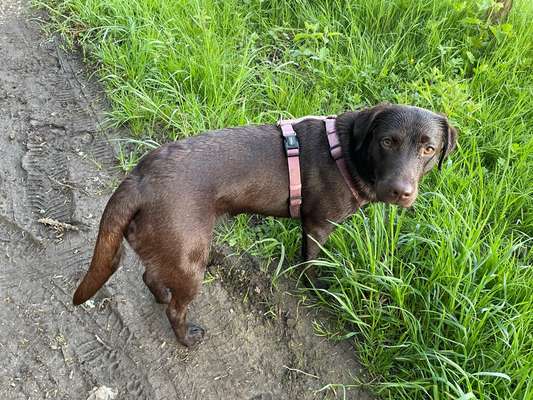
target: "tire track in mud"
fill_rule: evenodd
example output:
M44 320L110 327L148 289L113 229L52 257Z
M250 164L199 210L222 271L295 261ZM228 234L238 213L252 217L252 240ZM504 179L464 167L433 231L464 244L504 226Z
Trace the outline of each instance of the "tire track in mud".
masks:
M67 159L66 154L54 151L51 147L44 139L42 134L38 135L34 134L28 139L27 148L28 150L23 161L23 168L27 171L28 193L28 197L30 201L32 211L35 215L54 219L61 222L72 223L72 218L74 210L73 197L72 190L67 186L69 181L69 175L67 167ZM53 129L52 134L59 130Z

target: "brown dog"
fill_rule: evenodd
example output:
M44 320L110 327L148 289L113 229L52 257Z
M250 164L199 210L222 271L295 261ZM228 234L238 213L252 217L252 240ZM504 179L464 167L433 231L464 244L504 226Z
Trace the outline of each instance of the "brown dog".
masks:
M89 270L74 294L73 302L77 305L86 301L105 283L118 267L124 236L145 265L144 281L159 303L167 303L167 315L178 341L189 347L203 338L205 330L186 321L188 305L199 292L206 266L215 219L224 214L255 213L280 217L288 217L288 172L287 161L279 128L273 124L219 130L164 145L145 156L120 185L110 199L103 214L93 257ZM358 191L365 202L381 201L408 207L415 201L420 178L450 153L456 144L456 131L443 116L417 107L383 104L374 107L337 116L336 128L350 174L358 183ZM330 221L340 222L362 205L354 198L330 154L323 121L305 120L293 126L299 137L302 192L301 220L303 231L302 251L304 260L314 259L319 254L319 245L325 242L334 226Z

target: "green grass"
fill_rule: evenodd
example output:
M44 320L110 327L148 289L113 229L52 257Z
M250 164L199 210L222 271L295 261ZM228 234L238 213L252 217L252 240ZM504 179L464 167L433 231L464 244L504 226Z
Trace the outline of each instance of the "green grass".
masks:
M328 310L337 323L321 333L352 340L358 357L371 374L370 388L386 399L533 399L533 4L527 0L516 0L507 24L490 27L484 15L490 1L426 0L293 1L269 0L41 0L41 5L48 8L56 29L81 47L97 69L113 107L110 120L116 125L128 125L137 143L162 143L209 129L258 122L274 122L280 115L330 114L386 100L417 105L447 113L460 132L459 147L442 170L426 177L414 211L379 205L369 206L339 227L327 245L321 265L332 286L328 291L317 292L316 303ZM250 227L247 217L241 217L222 233L225 239L246 249L253 244L255 253L271 259L282 250L293 261L299 245L297 224L267 219ZM138 154L124 152L122 159L127 168L135 164Z

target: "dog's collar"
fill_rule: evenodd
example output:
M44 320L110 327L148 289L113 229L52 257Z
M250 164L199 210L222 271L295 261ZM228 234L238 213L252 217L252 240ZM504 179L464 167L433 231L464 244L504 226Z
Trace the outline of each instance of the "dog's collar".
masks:
M289 176L289 210L291 218L299 218L302 201L300 165L299 160L300 151L298 138L293 128L293 125L306 120L312 119L324 121L331 155L335 162L348 187L359 206L364 203L364 197L357 188L354 177L350 174L336 129L336 116L306 116L297 119L283 120L279 120L277 125L280 127L284 138L284 145L287 157Z

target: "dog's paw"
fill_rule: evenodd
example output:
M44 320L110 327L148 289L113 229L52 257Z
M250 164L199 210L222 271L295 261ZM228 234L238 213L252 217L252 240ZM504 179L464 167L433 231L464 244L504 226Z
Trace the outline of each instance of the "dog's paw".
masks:
M178 339L182 344L188 347L191 347L203 340L205 334L205 330L201 327L191 323L187 323L187 330L184 338Z

